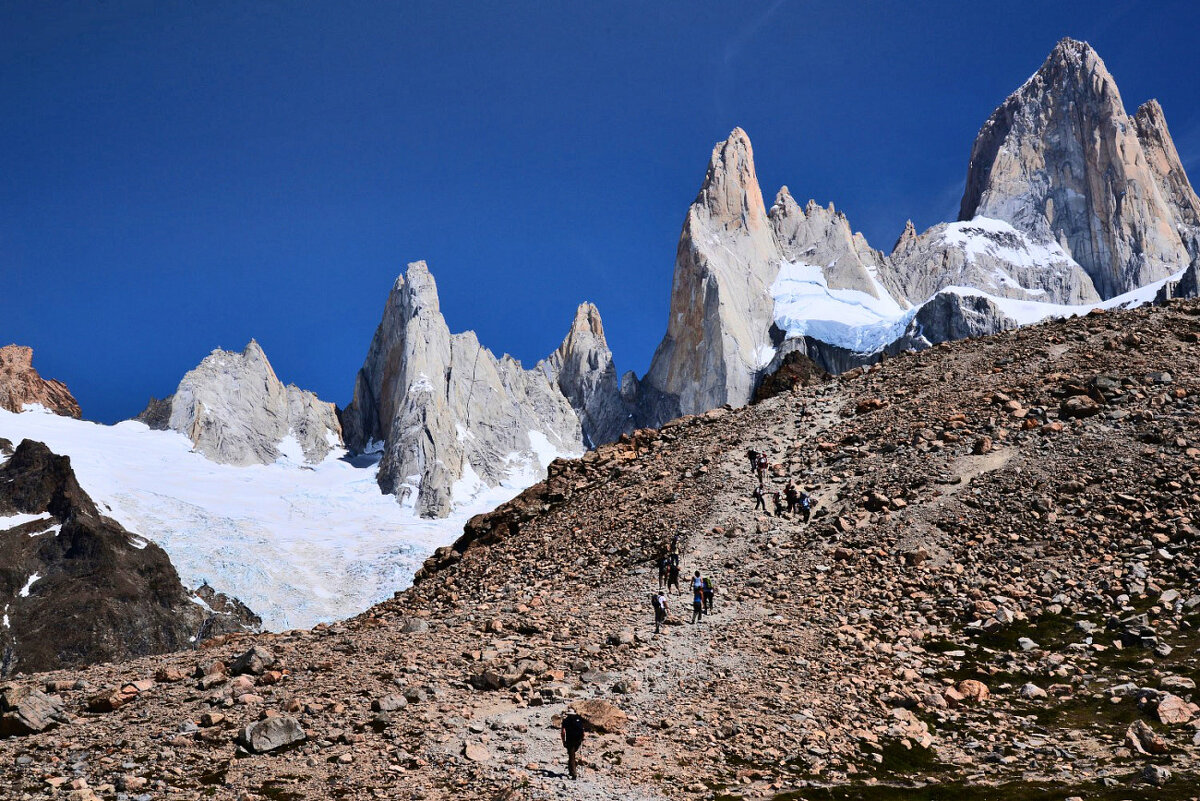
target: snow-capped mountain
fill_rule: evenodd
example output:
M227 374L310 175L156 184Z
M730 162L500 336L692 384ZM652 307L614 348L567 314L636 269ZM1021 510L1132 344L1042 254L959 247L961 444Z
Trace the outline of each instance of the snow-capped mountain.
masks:
M548 359L528 371L508 354L498 358L480 343L472 331L452 335L442 315L435 280L424 262L415 262L395 282L355 385L354 400L342 415L348 446L360 453L380 453L379 486L422 517L444 518L452 514L457 505L485 496L517 475L530 477L525 486L539 479L554 457L582 455L588 444L606 441L629 429L629 413L624 409L598 311L588 303L582 306L562 346Z
M239 465L272 464L282 456L317 463L343 445L336 407L293 385L284 385L278 378L261 346L253 339L241 353L217 349L183 377L174 395L164 400L153 400L137 418L154 428L174 430L189 437L198 451L218 463Z
M995 332L1045 319L1084 313L1096 306L1112 308L1192 291L1200 242L1200 201L1190 186L1157 101L1145 103L1134 118L1127 116L1113 78L1088 44L1064 38L1038 71L990 116L974 142L959 221L941 223L919 234L910 221L889 255L873 250L841 213L810 201L802 210L784 186L769 211L764 208L748 135L739 128L715 147L702 187L686 218L678 250L668 330L638 391L639 422L655 426L680 413L697 413L724 403L747 404L760 377L777 369L788 352L802 351L833 373L876 360L881 354Z

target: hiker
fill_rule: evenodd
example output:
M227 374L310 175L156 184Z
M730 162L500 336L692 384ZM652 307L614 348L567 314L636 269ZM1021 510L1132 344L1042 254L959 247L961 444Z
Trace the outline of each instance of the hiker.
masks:
M584 737L585 723L582 717L575 712L572 708L568 708L562 722L561 733L561 738L568 754L568 772L572 779L577 779L577 753L582 744Z
M677 555L679 552L679 548L680 536L677 532L673 537L670 552Z
M752 495L755 499L755 512L759 509L766 511L765 494L761 485L757 485L753 490Z
M655 635L659 634L661 630L661 626L665 624L669 611L667 599L666 595L661 591L652 595L652 604L655 615Z
M773 492L772 496L774 508L774 515L778 518L783 516L784 508L779 492Z
M693 611L691 623L695 624L702 621L703 613L703 583L699 576L699 571L697 571L696 576L693 582Z
M807 523L811 520L812 506L811 498L807 492L801 492L799 495L798 502L799 508L803 515L804 522Z
M799 499L796 487L793 481L789 480L785 488L786 508L789 515L796 511Z
M712 614L713 601L715 594L715 586L711 578L705 577L703 581L703 590L704 614Z
M765 473L768 467L768 461L765 454L759 454L756 467L759 483L761 486L764 482L765 478Z
M660 590L666 585L669 574L670 562L668 555L664 554L658 561L658 585Z
M679 582L679 567L677 561L670 564L668 576L667 590L669 591L672 585L675 589L677 595L681 593Z
M759 453L754 449L752 448L747 450L747 455L752 477L757 470Z

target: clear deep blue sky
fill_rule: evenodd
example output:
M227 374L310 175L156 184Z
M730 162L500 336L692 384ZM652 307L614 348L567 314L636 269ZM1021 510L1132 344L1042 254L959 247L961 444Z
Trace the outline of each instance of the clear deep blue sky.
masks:
M163 396L213 347L239 348L255 336L282 377L344 406L395 276L413 259L430 262L451 330L475 329L486 346L532 364L558 345L580 300L598 303L619 368L644 372L666 324L674 252L686 209L698 190L712 145L739 124L751 137L765 197L786 183L799 201L834 202L878 249L889 249L909 216L921 228L955 217L973 137L992 109L1036 69L1058 39L1067 35L1092 41L1116 78L1129 111L1151 96L1159 98L1186 166L1200 174L1200 3L1126 2L603 2L25 2L0 4L0 340L31 345L42 374L67 381L89 418L108 421L134 415L151 394Z

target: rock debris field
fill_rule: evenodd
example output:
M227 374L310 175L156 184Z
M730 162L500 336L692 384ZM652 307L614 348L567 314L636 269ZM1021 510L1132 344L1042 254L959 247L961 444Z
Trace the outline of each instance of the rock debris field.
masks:
M1200 594L1195 513L1200 504L1200 303L1176 301L1164 307L1100 313L934 348L777 395L745 410L721 409L637 433L575 461L555 461L549 478L491 514L473 520L460 542L430 558L412 589L352 620L307 631L224 638L201 650L67 672L18 677L0 692L0 796L14 799L739 799L1182 799L1200 796ZM685 578L699 569L718 585L714 614L690 626L690 597L672 595L670 624L655 637L649 595L657 586L656 559L678 534ZM754 513L746 449L769 454L768 490L795 478L817 501L811 523ZM590 721L579 781L568 780L556 723L571 703Z

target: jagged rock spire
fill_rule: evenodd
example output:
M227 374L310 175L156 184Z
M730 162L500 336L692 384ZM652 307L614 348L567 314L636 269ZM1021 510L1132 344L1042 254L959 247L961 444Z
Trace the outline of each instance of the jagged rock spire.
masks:
M1001 220L1040 240L1055 241L1088 273L1102 297L1110 297L1174 273L1187 264L1187 250L1174 221L1179 217L1160 189L1160 179L1150 166L1133 121L1127 116L1115 81L1096 52L1086 43L1066 38L1058 43L1039 70L995 111L981 129L973 148L959 219L983 216ZM1174 149L1164 143L1160 148L1164 154ZM1158 128L1169 142L1164 125Z
M436 284L425 262L413 262L395 282L355 386L354 399L343 415L348 445L358 452L376 447L383 451L377 476L381 488L425 517L447 517L455 503L470 500L473 495L513 478L512 471L521 468L531 484L553 454L582 452L580 422L569 401L543 370L524 370L518 361L506 355L499 358L480 344L474 332L451 334L440 311Z
M559 348L539 365L568 400L579 416L584 445L589 448L612 441L633 428L632 410L623 398L613 358L605 337L603 322L596 306L588 301L578 306L570 329Z
M681 413L701 412L728 402L739 405L749 402L758 371L769 361L772 353L769 336L773 308L768 290L779 269L779 253L768 221L754 167L752 146L744 130L735 127L728 138L714 147L704 182L686 217L677 251L668 328L639 391L646 419L661 422Z

